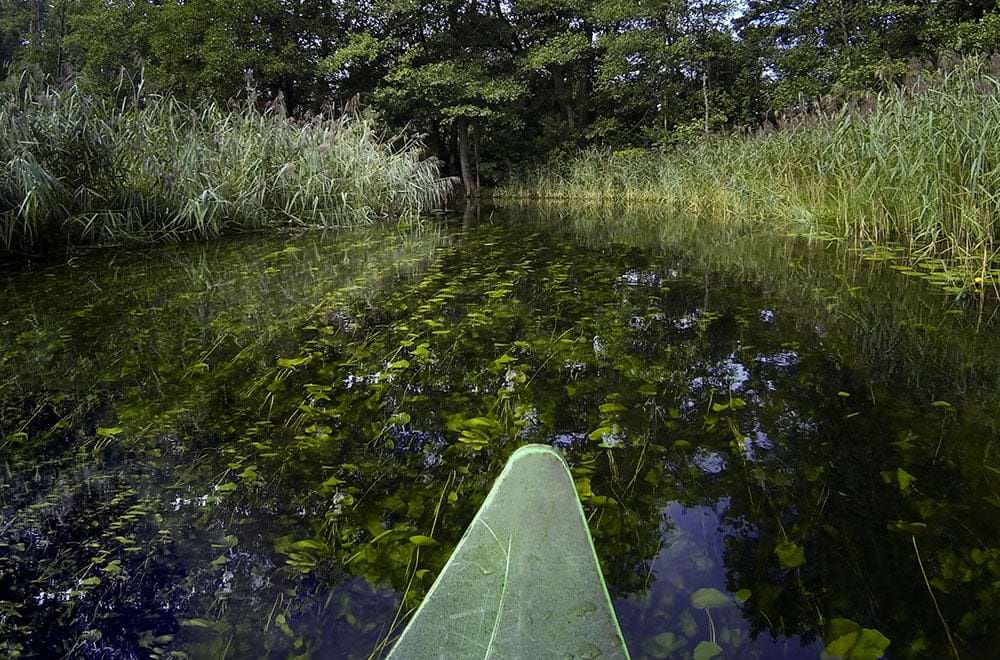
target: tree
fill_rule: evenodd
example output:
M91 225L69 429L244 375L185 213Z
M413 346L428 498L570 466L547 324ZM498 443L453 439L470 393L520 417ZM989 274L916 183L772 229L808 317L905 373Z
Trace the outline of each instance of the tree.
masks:
M326 69L341 80L344 86L367 93L374 106L394 125L408 124L431 138L430 142L451 162L451 171L458 170L467 196L476 197L479 190L479 152L485 134L500 125L500 120L510 115L523 90L515 76L510 41L510 27L497 3L474 2L433 2L416 7L406 2L386 4L379 13L387 19L373 23L370 31L352 39L326 61Z

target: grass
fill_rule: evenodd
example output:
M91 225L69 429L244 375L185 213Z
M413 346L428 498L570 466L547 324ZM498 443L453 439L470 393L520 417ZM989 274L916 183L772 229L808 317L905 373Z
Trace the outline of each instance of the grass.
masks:
M230 110L216 105L189 106L167 97L133 98L122 104L89 96L76 88L58 89L21 84L0 93L0 250L40 250L57 245L209 238L230 231L296 226L328 226L365 223L396 215L420 212L441 203L447 190L434 161L421 159L419 143L389 139L377 132L369 119L357 116L330 117L319 116L298 122L272 112L259 112L250 104Z
M778 129L711 139L700 144L663 151L587 151L567 162L551 163L497 191L498 196L659 203L671 211L720 222L760 223L829 234L867 244L899 246L911 259L940 258L959 268L985 275L997 257L1000 193L1000 58L963 60L945 72L921 74L907 84L878 95L859 98L828 111L821 110L784 123Z

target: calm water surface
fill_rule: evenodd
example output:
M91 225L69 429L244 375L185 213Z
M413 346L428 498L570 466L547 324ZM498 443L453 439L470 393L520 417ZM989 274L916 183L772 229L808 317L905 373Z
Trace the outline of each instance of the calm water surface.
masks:
M706 227L648 212L554 208L511 209L432 223L418 231L383 228L88 254L64 264L9 268L0 275L0 657L365 657L384 653L441 569L510 452L523 442L546 442L561 449L571 465L627 642L635 657L688 657L705 641L728 657L819 658L824 649L883 648L896 657L991 657L1000 644L1000 480L998 445L1000 354L990 303L944 295L924 281L834 246Z

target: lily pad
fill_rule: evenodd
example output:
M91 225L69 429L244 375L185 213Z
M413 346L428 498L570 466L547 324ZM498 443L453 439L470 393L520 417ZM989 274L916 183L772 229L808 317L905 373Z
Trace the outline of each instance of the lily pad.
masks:
M803 548L791 541L786 539L777 544L774 551L783 567L789 569L798 567L806 563L806 560Z
M841 658L845 660L876 660L882 657L890 644L890 640L876 630L862 627L851 619L836 618L831 621L828 633L828 642L824 650L824 655L830 659Z
M715 588L700 588L693 593L691 597L692 604L695 608L702 609L710 609L728 607L732 605L733 601L729 595Z
M701 641L696 647L693 654L694 660L710 660L719 656L723 649L716 643L709 641Z

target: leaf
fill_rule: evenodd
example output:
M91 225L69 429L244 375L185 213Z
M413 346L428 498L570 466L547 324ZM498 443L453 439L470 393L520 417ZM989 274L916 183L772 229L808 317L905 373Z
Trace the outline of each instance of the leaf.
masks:
M411 420L411 416L407 412L402 412L391 416L388 420L388 424L392 425L401 426L409 424Z
M952 404L946 401L942 400L938 400L931 403L932 407L943 408L952 408Z
M711 408L713 412L721 412L725 411L729 409L729 404L713 403Z
M695 648L693 656L694 660L710 660L717 657L721 654L722 648L717 644L707 640L699 643Z
M842 658L846 660L875 660L883 656L885 651L890 644L890 640L875 629L863 628L851 619L836 618L831 621L827 636L827 644L823 653L830 658Z
M225 493L226 492L231 492L237 490L237 484L233 482L227 482L216 487L216 491Z
M117 435L123 432L125 430L121 427L100 427L96 429L96 435L99 437L112 437Z
M410 366L410 362L406 359L402 359L397 361L391 362L388 366L389 369L396 370L404 370Z
M326 544L320 541L312 539L304 539L295 542L291 546L292 549L299 550L308 550L322 552L326 552L330 549Z
M751 596L753 592L749 589L741 589L735 593L735 598L738 603L745 603Z
M628 409L625 406L619 403L612 402L603 404L599 408L600 412L604 414L610 414L624 412Z
M671 632L664 632L655 636L647 643L648 655L656 657L664 657L668 656L674 652L685 647L687 643L685 639Z
M655 396L657 393L657 389L655 385L651 383L648 383L639 388L638 393L645 396Z
M691 595L691 602L693 606L698 609L713 609L717 608L728 607L733 604L732 598L727 594L715 588L700 588Z
M904 470L902 467L897 468L897 477L900 489L904 492L908 490L911 484L915 479L915 477Z
M918 522L908 522L900 520L898 521L893 521L887 524L887 530L904 534L913 535L921 534L927 530L927 526L926 523Z
M419 547L423 547L434 546L439 545L437 541L432 538L428 536L422 535L414 535L409 537L409 542Z
M292 368L303 365L309 362L311 358L309 355L304 357L294 358L284 358L278 359L277 364L279 367L286 368Z
M778 543L774 550L783 568L790 569L798 567L806 563L806 560L803 548L786 539Z
M101 582L101 578L95 576L93 577L85 578L79 582L79 586L84 587L93 587L99 585Z
M320 484L322 488L330 488L337 485L344 483L344 481L340 479L336 476L332 476Z
M185 619L180 622L181 626L204 628L208 628L212 626L213 622L209 620L200 618L195 618L191 619Z
M575 481L575 486L577 493L580 498L587 498L593 495L590 479L591 478L585 477Z
M595 441L600 440L606 435L614 432L614 428L609 426L602 426L590 433L588 438Z

